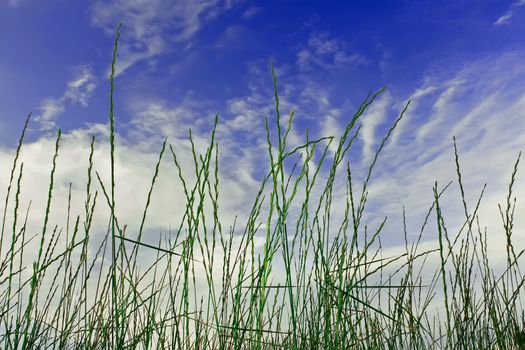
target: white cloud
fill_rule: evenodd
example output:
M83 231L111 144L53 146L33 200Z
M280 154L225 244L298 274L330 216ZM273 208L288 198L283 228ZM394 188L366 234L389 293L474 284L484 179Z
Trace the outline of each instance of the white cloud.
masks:
M418 88L413 92L410 95L406 101L410 101L410 108L406 112L403 119L399 123L396 130L392 136L391 141L394 144L396 144L402 135L404 131L408 126L412 125L411 120L413 117L412 115L414 110L416 110L420 100L424 98L428 95L436 91L436 87L432 85L428 85L428 83L424 83L422 87ZM402 102L397 104L396 109L400 111L403 106L401 105L407 102L404 101L399 101Z
M121 0L111 1L95 0L91 7L91 21L93 25L104 29L111 35L115 35L115 31L119 22L123 23L124 27L119 57L122 57L117 64L117 76L138 62L152 58L165 52L174 44L191 45L191 40L202 27L204 23L216 17L233 6L236 1L208 0L173 1L169 0Z
M362 129L359 136L363 143L363 156L362 160L364 164L370 162L375 151L372 146L376 145L378 140L382 139L383 135L376 135L377 128L385 121L390 106L391 100L391 95L387 92L381 95L379 99L374 102L362 117Z
M340 121L341 114L340 110L336 109L331 109L328 114L322 116L319 121L320 128L322 135L328 135L336 137L340 137L343 131L344 127L341 120ZM332 155L336 153L337 147L337 143L333 141L330 146L330 150Z
M498 203L504 203L512 169L520 150L524 149L522 133L525 128L525 95L520 87L525 77L524 54L513 53L495 57L488 57L469 64L459 71L440 81L432 78L411 95L420 97L410 107L410 120L396 143L388 143L381 157L370 187L369 211L364 217L374 223L386 215L390 219L383 238L384 246L403 245L401 215L401 206L406 205L409 233L413 239L419 231L425 212L433 202L432 185L437 180L441 189L450 181L454 181L442 201L442 207L449 232L455 235L463 223L464 219L454 160L452 136L456 135L463 183L468 207L471 212L484 183L489 183L479 211L481 231L485 225L488 231L489 253L494 264L504 263L505 251L503 227L498 209ZM524 248L521 243L525 237L525 219L518 214L515 219L515 241L518 249ZM520 187L524 172L521 162L514 194L517 198L516 213L522 212L525 205ZM432 241L436 238L435 213L422 238Z
M326 69L336 69L359 65L366 65L368 61L365 57L358 53L349 51L345 42L341 40L329 37L327 33L313 31L307 42L297 54L297 64L301 70L309 70L318 67Z
M497 19L494 23L496 26L508 24L510 21L515 15L519 7L521 7L525 5L525 0L517 0L512 3L507 11Z
M186 178L187 185L191 187L196 182L193 156L188 136L188 128L192 128L197 153L204 153L209 143L213 114L201 114L201 105L189 94L177 105L161 100L140 101L131 106L132 122L126 125L117 125L116 146L116 210L119 223L128 225L128 237L136 238L159 150L164 136L169 136L168 143L173 146ZM232 120L221 120L217 132L217 138L219 142L220 182L220 216L223 229L226 233L237 218L237 231L242 229L260 184L253 176L267 164L266 148L264 134L254 146L247 145L234 137L237 132L260 133L262 123L255 128L253 119L249 123L239 122L243 118L256 118L253 106L261 101L254 98L230 102L230 109L235 116ZM69 181L73 181L72 190L72 218L83 213L84 207L86 177L90 138L93 133L97 138L94 159L94 171L98 171L107 189L110 177L110 165L108 137L108 124L93 124L63 134L59 153L49 228L58 225L59 230L65 227ZM162 231L178 228L186 207L186 200L169 147L164 156L148 214L143 241L155 245ZM40 233L49 183L49 175L55 144L54 137L46 136L24 145L20 160L25 165L20 208L26 208L31 199L33 204L28 225L30 233ZM92 252L106 233L109 210L98 183L95 178L92 191L99 190L97 209L94 218L92 234ZM14 156L14 149L0 149L0 161L9 164ZM154 257L150 250L144 249L140 258L142 268ZM0 188L7 189L8 169L4 167L0 176ZM204 278L196 280L200 290L206 290L206 282ZM205 204L206 218L213 217L209 201ZM28 253L26 257L28 265L36 258L35 254ZM201 266L197 266L197 276L205 276ZM29 244L27 252L39 251ZM218 250L216 261L223 261ZM57 250L64 249L60 240ZM234 250L238 239L234 238ZM8 216L8 226L12 219Z
M225 221L233 222L234 215L238 214L240 219L246 218L247 212L238 209L251 207L259 183L255 180L266 167L268 162L266 139L264 133L264 110L271 110L272 100L263 101L261 97L256 94L234 99L227 102L228 111L220 115L215 137L219 143L221 170L222 193L225 197L222 205L225 210ZM155 152L165 136L178 152L186 154L189 170L192 162L190 144L188 138L188 130L192 128L192 135L197 152L204 153L208 144L216 112L206 103L189 93L177 104L160 99L136 101L130 105L130 113L134 116L130 123L124 127L129 141L145 152Z
M92 93L96 86L95 79L89 68L83 66L77 76L72 80L67 83L67 87L63 94L57 98L48 98L44 99L39 108L40 112L34 119L39 122L42 130L52 130L56 125L56 120L66 109L67 104L79 104L83 107L87 107Z
M450 117L450 111L445 111L444 107L449 105L450 101L454 96L457 92L463 82L461 79L455 79L448 82L445 91L440 94L437 99L433 104L433 108L435 112L434 116L430 119L423 125L419 129L417 136L417 142L423 142L425 137L438 125L444 121L448 117Z
M73 103L78 103L84 107L87 107L89 99L92 93L96 86L94 82L94 78L90 71L86 68L84 68L78 77L66 84L68 85L67 89L64 94L64 98L69 101Z
M54 128L56 124L55 122L59 115L63 113L65 109L64 104L60 99L57 100L48 98L43 101L40 107L41 112L36 118L37 121L40 122L42 130L49 130Z

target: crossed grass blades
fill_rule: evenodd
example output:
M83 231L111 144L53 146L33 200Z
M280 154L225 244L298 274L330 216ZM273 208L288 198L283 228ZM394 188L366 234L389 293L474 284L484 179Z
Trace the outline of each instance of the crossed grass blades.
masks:
M184 170L174 148L165 140L161 147L137 234L130 234L116 216L115 183L115 124L113 109L114 77L121 26L117 29L110 79L110 129L111 179L106 183L94 169L94 136L87 161L87 179L84 212L74 215L68 207L65 229L50 228L49 215L52 208L55 170L59 165L60 129L51 166L47 203L41 232L27 232L30 202L24 213L20 201L24 165L19 158L30 117L26 120L12 165L3 212L0 246L0 348L5 349L426 349L525 349L523 286L525 280L519 265L523 252L514 250L512 233L516 198L512 197L520 156L511 175L506 204L499 207L505 235L507 260L505 270L497 274L487 259L487 233L481 230L477 213L485 187L472 210L466 203L456 142L454 137L455 164L465 219L463 227L455 234L448 233L439 200L451 183L442 188L435 183L427 215L416 240L410 243L404 226L405 252L396 256L384 257L381 252L380 234L387 220L373 231L361 222L367 201L367 188L380 153L408 107L408 102L382 141L370 165L358 194L347 155L361 128L356 125L365 111L384 90L367 96L338 139L331 136L311 140L307 134L303 145L291 146L288 141L294 113L289 113L287 122L281 123L276 77L272 66L276 118L273 125L265 118L269 165L246 222L225 228L221 222L219 196L219 145L215 139L217 116L206 151L198 155L190 129L189 136L194 164L191 175ZM142 240L149 205L163 157L171 158L184 193L185 212L177 230L156 245ZM93 241L93 216L96 205L106 208L109 220L107 232L100 242ZM420 251L421 236L429 220L436 220L438 244L434 249ZM345 193L343 222L334 222L332 215L334 191ZM136 264L139 250L156 258L150 265ZM28 260L27 251L30 243L38 247L35 261ZM440 263L435 271L427 263L431 258ZM197 290L198 281L205 281L207 288ZM343 176L343 189L336 179L336 175ZM437 302L441 305L436 312L430 305Z

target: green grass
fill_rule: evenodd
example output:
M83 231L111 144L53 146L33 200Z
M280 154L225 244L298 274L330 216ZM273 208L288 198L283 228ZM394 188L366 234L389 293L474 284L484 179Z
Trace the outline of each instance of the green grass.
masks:
M108 184L93 170L95 140L93 136L87 167L86 199L82 214L72 214L69 205L64 231L48 225L52 206L55 171L60 166L59 155L61 134L58 130L50 177L47 204L41 231L30 238L27 229L29 206L24 217L19 204L24 165L18 162L30 116L24 127L12 166L3 214L0 246L0 349L13 349L355 349L525 349L524 276L520 269L523 251L516 251L513 243L514 189L519 157L512 172L506 204L500 207L507 256L505 269L498 273L488 260L487 233L481 230L477 213L483 194L483 190L473 208L466 202L455 138L454 143L456 170L465 219L463 227L454 235L447 231L440 198L448 187L434 184L428 212L417 239L409 243L406 225L399 237L404 237L404 251L396 256L385 257L379 240L387 218L375 229L362 222L368 198L368 186L380 154L410 104L407 103L380 144L358 192L347 156L361 128L357 126L365 111L384 90L368 96L351 119L340 138L328 136L312 141L307 133L304 144L290 146L288 138L293 125L293 113L282 123L274 67L275 121L265 123L269 163L268 170L253 201L247 220L226 228L220 218L219 145L215 138L217 116L206 151L198 155L191 131L189 137L195 169L183 169L174 148L165 139L154 170L138 233L131 237L116 215L115 184L115 124L113 114L114 78L120 28L114 46L110 83L110 126L111 178ZM185 211L177 230L156 245L142 241L148 210L163 160L172 162L184 194ZM91 257L93 213L101 205L108 211L109 225L105 236ZM436 221L438 243L428 250L422 249L422 234L429 220ZM344 193L343 221L333 220L334 193ZM28 262L27 246L38 241L37 260ZM139 253L155 258L146 266ZM335 181L337 175L344 179L344 189ZM12 227L6 226L6 218L12 215Z

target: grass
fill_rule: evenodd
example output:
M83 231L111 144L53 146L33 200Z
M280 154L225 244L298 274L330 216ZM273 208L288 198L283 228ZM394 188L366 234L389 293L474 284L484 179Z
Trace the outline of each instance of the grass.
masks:
M132 238L116 216L115 184L115 126L113 112L114 79L120 27L114 45L111 75L110 112L111 179L107 185L93 168L94 136L87 164L86 198L83 212L73 216L68 205L65 233L56 226L51 230L48 221L53 199L55 170L58 166L61 132L57 133L55 153L52 162L46 208L42 231L28 238L27 225L30 205L21 221L20 195L24 164L18 162L30 116L25 123L13 163L4 206L0 244L0 348L9 349L365 349L525 349L524 276L519 267L524 251L516 251L513 243L514 187L520 156L511 175L506 204L499 207L504 228L507 260L505 269L500 273L488 262L487 233L482 231L477 213L485 188L472 209L466 203L457 147L454 139L455 165L465 219L463 227L454 235L447 231L440 198L447 189L435 183L429 209L416 241L410 242L404 225L405 251L396 256L383 257L380 237L386 218L375 231L362 222L368 197L368 186L381 151L409 106L408 102L379 145L358 192L347 155L359 133L358 121L383 90L368 96L351 119L340 138L329 136L311 141L307 132L304 144L291 147L288 137L293 124L293 112L284 124L280 112L276 77L273 69L276 121L265 120L269 165L246 221L226 228L220 218L219 145L215 138L217 116L206 151L198 155L191 131L189 137L195 169L183 169L174 149L165 139L154 171L137 236ZM185 212L177 230L156 245L141 241L162 159L171 159L185 196ZM107 233L91 255L93 214L96 206L105 206L110 217ZM436 221L438 245L426 250L421 249L423 232L430 219ZM333 219L334 192L345 193L342 222ZM29 264L27 250L34 239L37 243L37 259ZM139 259L139 250L155 259L146 266ZM343 176L345 188L340 188L335 176ZM6 225L8 215L12 215L12 228ZM429 266L429 261L438 261L437 267Z

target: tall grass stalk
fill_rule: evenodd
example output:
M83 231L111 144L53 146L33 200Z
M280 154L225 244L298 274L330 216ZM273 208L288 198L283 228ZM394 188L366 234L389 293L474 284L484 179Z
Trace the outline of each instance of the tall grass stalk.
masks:
M118 46L122 24L120 24L117 30L114 46L113 55L111 66L110 83L110 109L109 113L110 123L110 139L111 171L111 219L112 265L112 282L113 300L112 307L115 321L115 329L111 329L115 333L113 346L118 349L122 348L121 330L120 323L121 325L117 288L117 276L116 269L117 267L115 221L115 131L114 108L114 103L113 99L115 86L114 82L116 66Z

